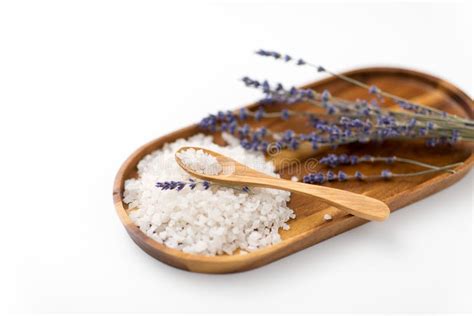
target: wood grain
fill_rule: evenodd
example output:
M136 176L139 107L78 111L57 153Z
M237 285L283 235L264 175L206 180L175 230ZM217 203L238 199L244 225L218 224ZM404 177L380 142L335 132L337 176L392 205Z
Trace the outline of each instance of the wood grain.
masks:
M113 195L116 210L127 231L136 244L153 257L172 266L189 271L208 273L227 273L244 271L262 266L341 233L368 222L324 203L316 203L305 195L293 194L289 205L295 212L297 217L289 223L291 230L281 231L282 241L275 245L244 255L203 256L187 254L164 246L148 237L135 226L128 215L127 205L122 200L125 180L136 176L136 164L146 155L179 138L188 137L199 132L198 126L193 125L162 137L146 144L138 149L124 162L115 179ZM326 186L363 194L383 201L394 211L439 191L461 179L470 169L473 164L472 145L461 143L455 146L430 148L415 142L387 141L383 143L353 144L337 148L336 153L366 154L412 158L438 166L459 162L465 162L463 166L458 167L455 174L442 173L406 178L398 178L390 181L329 183ZM420 72L397 68L365 68L344 73L347 75L402 97L461 116L473 118L473 109L472 100L463 92L448 82ZM283 178L290 178L293 174L301 178L309 169L320 168L310 164L326 153L322 152L315 153L307 148L297 152L288 151L269 158L273 160ZM335 78L329 78L305 86L318 90L328 89L333 95L351 100L358 98L371 98L366 91ZM265 119L262 124L274 130L283 130L291 128L298 132L308 131L309 127L302 122L295 121L285 122L275 119ZM378 173L385 167L380 164L370 165L358 165L358 170L366 174ZM420 171L419 167L403 164L397 164L393 166L394 173ZM299 110L308 110L310 105L302 103L294 106ZM354 166L344 166L343 170L347 173L354 173ZM331 214L334 219L328 222L323 219L324 214ZM216 143L222 144L222 138L214 134ZM384 106L395 107L388 102ZM303 164L291 164L300 160ZM256 108L255 104L247 108Z

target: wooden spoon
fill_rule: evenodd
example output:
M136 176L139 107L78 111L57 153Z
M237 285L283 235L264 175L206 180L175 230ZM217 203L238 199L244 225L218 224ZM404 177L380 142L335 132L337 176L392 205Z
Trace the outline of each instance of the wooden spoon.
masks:
M253 186L279 189L311 196L321 201L341 209L353 215L367 220L382 221L386 219L390 214L390 210L384 202L373 198L351 192L317 185L307 184L299 182L295 182L270 176L239 163L233 159L212 151L203 148L195 147L182 147L176 152L175 157L178 164L188 173L198 178L229 186ZM222 166L222 172L217 175L209 175L196 172L183 163L178 156L179 152L189 150L187 149L201 150L215 157Z

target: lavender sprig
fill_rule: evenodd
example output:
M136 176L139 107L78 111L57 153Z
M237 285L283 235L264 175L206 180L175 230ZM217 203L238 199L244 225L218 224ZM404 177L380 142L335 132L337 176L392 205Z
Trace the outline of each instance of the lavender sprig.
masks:
M381 156L376 156L366 155L362 156L342 154L338 155L334 154L329 154L319 159L319 163L327 166L331 168L334 168L340 165L354 165L367 162L371 163L378 162L382 162L388 164L393 164L397 162L405 163L419 166L424 167L430 169L438 170L443 167L441 167L421 162L416 160L394 156L385 157ZM463 163L461 163L451 165L455 167L461 165ZM455 171L450 169L445 171L447 171L451 173L455 173Z
M339 74L326 69L325 67L307 62L302 59L295 59L288 55L283 55L277 52L260 49L255 54L266 57L272 57L278 60L283 60L286 62L297 60L296 65L301 66L305 65L313 68L320 72L324 72L367 90L371 94L375 95L378 97L385 97L389 98L398 104L401 108L418 114L427 115L437 115L444 119L447 119L462 122L467 126L474 127L474 122L471 120L465 119L425 105L415 103L387 92L373 85L369 85L345 75ZM286 56L283 59L282 56Z
M193 191L198 185L202 186L205 190L208 190L212 184L208 181L195 181L194 179L190 179L187 181L172 181L156 182L155 187L160 188L162 191L167 190L173 190L180 191L184 189L185 187L189 187Z
M340 182L344 182L350 180L357 180L361 181L368 180L388 180L393 178L402 177L411 177L434 173L437 172L445 171L460 165L461 163L456 163L437 168L438 169L429 169L416 172L402 173L395 173L388 169L382 170L379 175L371 175L367 176L358 171L355 172L354 175L349 175L342 171L338 171L337 174L330 170L325 173L324 172L310 173L303 177L303 182L310 184L322 184L327 182L331 182L335 181Z
M201 186L204 190L208 190L212 186L216 186L217 184L212 183L208 181L197 181L191 178L186 181L172 181L156 182L155 186L163 191L169 190L173 190L180 191L187 187L189 187L193 191L197 186ZM247 185L237 189L236 187L225 186L234 189L241 190L250 194L251 190ZM217 186L222 186L221 184Z

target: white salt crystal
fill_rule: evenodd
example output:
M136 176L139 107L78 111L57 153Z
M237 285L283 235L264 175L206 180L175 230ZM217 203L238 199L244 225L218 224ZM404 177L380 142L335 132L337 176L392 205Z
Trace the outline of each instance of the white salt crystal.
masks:
M332 220L332 216L329 214L324 214L323 219L324 217L324 220L328 221Z
M299 180L299 178L295 176L292 176L291 179L291 181L296 182L300 181Z
M212 143L212 137L199 134L186 140L180 139L144 157L138 164L138 178L125 181L124 200L133 209L130 213L130 218L145 234L168 247L175 248L188 253L204 255L232 254L239 248L242 255L281 241L278 229L289 229L287 221L296 216L286 204L290 199L290 192L271 189L253 188L251 195L236 189L214 186L207 190L198 185L193 191L188 186L181 191L163 191L155 187L157 181L188 181L189 175L181 169L174 159L176 151L184 146L202 147L229 156L243 164L251 166L268 175L276 176L273 164L265 161L263 153L245 151L239 144L239 141L227 134L224 138L229 145L222 148ZM217 159L201 151L193 151L181 153L188 163L202 172L220 173Z

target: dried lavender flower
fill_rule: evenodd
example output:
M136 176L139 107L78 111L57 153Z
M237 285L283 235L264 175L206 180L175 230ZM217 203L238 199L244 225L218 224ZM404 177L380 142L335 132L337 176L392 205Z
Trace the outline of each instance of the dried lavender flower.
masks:
M381 177L384 179L390 179L392 176L392 172L389 170L385 169L381 171Z
M163 191L170 190L182 191L184 188L189 187L193 191L199 184L204 190L208 190L211 186L216 185L208 181L197 181L191 178L186 181L170 181L156 182L155 186ZM247 186L243 186L240 190L247 193L251 193L251 189ZM233 187L229 187L231 188L239 190L239 188ZM222 187L224 185L217 185Z

